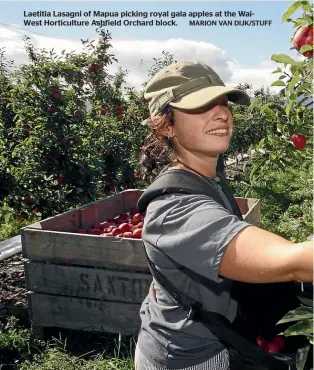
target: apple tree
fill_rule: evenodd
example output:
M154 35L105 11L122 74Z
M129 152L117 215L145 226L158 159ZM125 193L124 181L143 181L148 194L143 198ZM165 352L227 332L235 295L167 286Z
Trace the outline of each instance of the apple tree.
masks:
M82 40L83 52L62 52L60 56L53 50L36 50L28 37L23 38L30 63L21 66L9 76L2 71L0 85L5 94L5 101L1 106L1 136L2 141L1 150L6 153L0 157L0 169L5 167L5 175L9 182L11 191L2 194L0 200L15 210L19 218L25 218L29 214L35 213L44 218L64 211L133 185L137 180L130 152L135 140L136 132L135 128L142 119L140 94L126 92L122 86L125 80L126 73L120 69L116 74L109 73L109 67L117 60L110 52L110 33L99 29L99 42Z
M282 53L273 55L272 59L280 65L273 73L278 74L278 78L271 86L283 86L279 94L285 98L285 105L284 114L279 112L278 108L270 103L262 104L260 99L256 99L250 107L252 111L257 110L261 113L265 120L276 125L275 133L270 129L266 136L261 140L255 148L255 152L250 153L254 163L251 173L251 179L264 176L264 172L272 168L285 170L290 166L309 166L312 154L312 112L310 108L313 104L311 85L313 77L313 6L307 1L295 1L283 15L281 21L292 23L295 29L291 41L297 52L298 60ZM303 15L294 21L290 16L301 7L303 11Z

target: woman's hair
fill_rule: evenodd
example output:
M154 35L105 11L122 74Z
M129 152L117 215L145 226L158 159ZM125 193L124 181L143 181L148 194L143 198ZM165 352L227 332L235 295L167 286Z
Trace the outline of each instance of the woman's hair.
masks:
M164 167L175 162L176 158L172 142L168 137L164 136L163 132L168 128L169 124L173 126L173 113L171 107L167 106L161 115L155 117L148 121L148 135L144 144L142 147L140 162L143 170L144 180L152 181L160 172Z

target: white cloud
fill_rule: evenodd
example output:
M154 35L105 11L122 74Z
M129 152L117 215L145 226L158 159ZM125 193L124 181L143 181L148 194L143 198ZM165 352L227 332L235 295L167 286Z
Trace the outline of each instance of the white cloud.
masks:
M209 65L220 75L226 85L235 85L239 83L250 83L256 89L262 86L269 86L278 77L270 73L277 68L276 63L265 59L262 55L258 64L251 66L242 64L235 60L232 60L225 50L216 45L206 42L174 38L166 40L136 40L115 38L111 40L112 48L109 53L114 54L119 63L109 67L111 73L117 71L119 66L128 71L127 83L131 86L141 89L148 76L148 71L154 63L153 58L162 57L162 50L174 54L177 61L188 59L200 60ZM28 62L22 39L25 33L24 31L11 30L0 26L0 48L5 47L7 58L14 61L15 66ZM58 55L64 49L78 52L82 50L82 45L80 41L74 41L63 39L57 39L28 33L31 38L31 43L37 48L46 48L49 50L53 48ZM271 91L276 92L279 88L271 88Z

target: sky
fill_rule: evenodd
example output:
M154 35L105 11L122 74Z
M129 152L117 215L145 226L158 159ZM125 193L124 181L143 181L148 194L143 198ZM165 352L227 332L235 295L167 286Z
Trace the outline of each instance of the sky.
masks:
M118 64L111 66L112 73L117 71L119 66L128 70L127 83L139 89L147 79L148 71L154 62L154 58L162 57L162 51L173 53L176 60L197 59L211 66L221 77L227 86L248 82L255 88L270 86L277 76L271 73L279 66L271 60L272 54L285 53L297 59L301 58L295 50L291 50L291 38L294 31L291 24L280 22L281 17L292 1L286 1L179 1L137 1L94 1L53 1L0 1L0 49L5 48L7 58L13 60L16 66L28 62L22 39L23 35L28 35L35 46L48 49L54 48L57 53L64 49L78 51L82 50L81 39L97 39L96 26L44 26L43 22L48 20L52 21L65 20L88 21L90 25L93 20L121 21L121 25L106 26L112 37L112 52L118 60ZM82 16L73 18L53 16L53 12L82 12ZM128 22L147 21L155 24L145 26L123 25L124 21ZM177 23L171 26L156 26L155 19ZM191 20L207 21L206 25L189 25ZM150 17L150 12L161 13L168 12L168 15ZM97 11L111 14L96 17ZM248 12L249 16L239 16L240 11ZM191 12L198 13L199 17L188 16ZM253 26L247 25L252 21L260 24ZM84 16L84 13L90 11L92 16ZM220 25L219 22L229 22L229 25ZM26 25L27 21L34 21L33 25ZM122 12L130 12L122 18ZM273 92L279 89L274 87ZM41 25L35 24L41 21Z

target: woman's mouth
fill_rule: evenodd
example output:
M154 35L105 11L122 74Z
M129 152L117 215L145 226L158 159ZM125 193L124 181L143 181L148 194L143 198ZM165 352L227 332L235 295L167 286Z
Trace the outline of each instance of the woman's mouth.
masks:
M216 130L211 130L206 132L206 134L218 136L228 136L229 134L229 133L228 129L214 129Z

